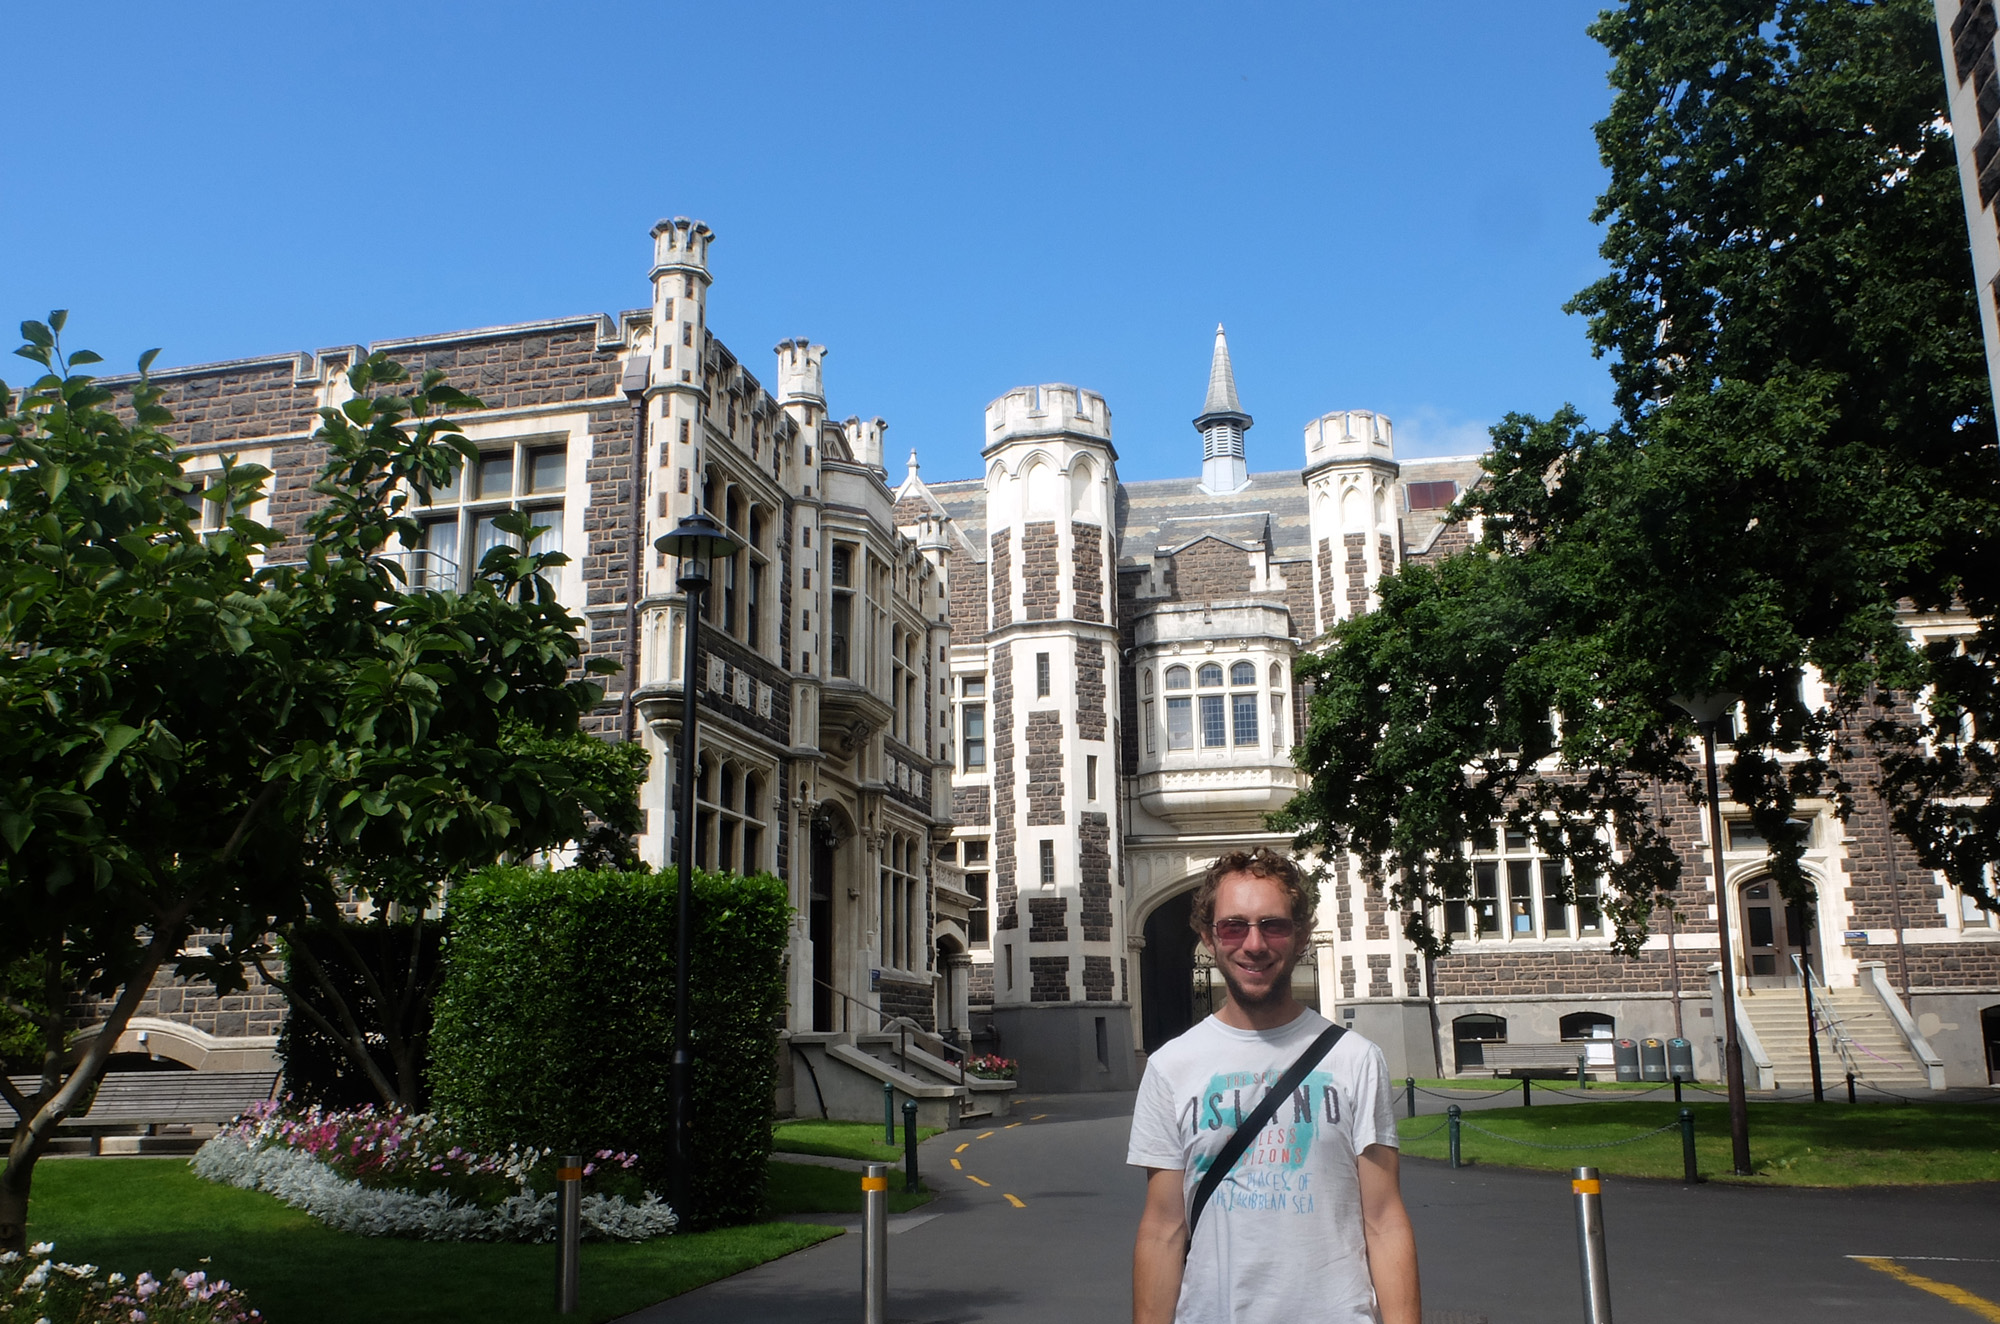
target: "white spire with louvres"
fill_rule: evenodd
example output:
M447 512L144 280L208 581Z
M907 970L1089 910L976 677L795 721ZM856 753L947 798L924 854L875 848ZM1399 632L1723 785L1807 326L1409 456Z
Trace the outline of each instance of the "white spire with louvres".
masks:
M1237 492L1249 484L1244 451L1244 434L1254 421L1240 407L1224 327L1217 324L1207 395L1202 413L1192 422L1203 435L1204 449L1201 488L1216 494Z

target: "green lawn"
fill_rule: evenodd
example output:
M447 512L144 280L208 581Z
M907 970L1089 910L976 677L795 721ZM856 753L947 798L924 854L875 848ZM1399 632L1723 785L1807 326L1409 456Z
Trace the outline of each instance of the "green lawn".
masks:
M861 1174L841 1169L774 1161L768 1166L767 1212L775 1218L797 1213L835 1212L860 1214L862 1207ZM902 1175L896 1174L890 1177L888 1194L891 1213L901 1213L929 1202L934 1196L934 1178L924 1180L924 1189L914 1193L904 1193Z
M131 1274L200 1267L241 1287L272 1324L363 1324L379 1320L455 1324L570 1319L602 1322L839 1234L834 1228L788 1223L768 1223L635 1243L585 1243L581 1253L582 1311L566 1318L554 1313L555 1247L481 1243L439 1243L358 1237L334 1231L267 1195L200 1181L181 1159L58 1159L38 1164L34 1180L29 1239L55 1241L59 1257ZM811 1203L774 1170L774 1191L784 1188L791 1206Z
M779 1122L774 1128L774 1150L781 1152L835 1156L900 1164L904 1154L900 1119L896 1130L897 1141L893 1146L883 1144L883 1127L877 1123L813 1120ZM940 1133L940 1128L917 1127L919 1141Z
M1733 1177L1726 1103L1688 1103L1695 1116L1698 1169L1703 1178L1747 1184L1828 1187L1943 1184L2000 1180L2000 1107L1989 1105L1909 1105L1754 1103L1748 1105L1753 1177ZM1565 1171L1576 1165L1593 1165L1607 1175L1679 1178L1683 1172L1681 1137L1678 1128L1630 1144L1601 1149L1540 1149L1507 1141L1532 1141L1540 1145L1580 1146L1621 1139L1676 1122L1680 1109L1670 1101L1551 1104L1465 1113L1461 1147L1464 1159L1495 1166ZM1429 1114L1398 1123L1404 1142L1405 1155L1438 1159L1448 1156L1444 1117ZM1475 1126L1507 1139L1482 1134Z

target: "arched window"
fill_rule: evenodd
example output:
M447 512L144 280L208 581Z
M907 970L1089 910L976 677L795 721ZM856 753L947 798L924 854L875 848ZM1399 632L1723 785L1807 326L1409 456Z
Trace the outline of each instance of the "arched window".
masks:
M1273 662L1269 669L1269 686L1274 689L1285 689L1285 670L1283 664L1278 662Z
M1559 1034L1562 1041L1574 1041L1598 1039L1609 1040L1615 1038L1615 1018L1603 1013L1584 1011L1562 1016L1559 1021Z
M1164 688L1170 692L1165 702L1168 750L1192 749L1193 745L1193 700L1184 694L1176 696L1172 691L1186 691L1189 687L1190 675L1188 667L1178 665L1167 668L1164 678Z
M1255 746L1260 742L1259 716L1261 705L1259 697L1254 691L1247 690L1229 695L1231 741L1236 747ZM1257 683L1257 668L1249 660L1238 660L1230 666L1229 674L1231 687L1254 687Z
M1149 696L1153 693L1153 673L1148 669L1141 673L1142 693Z
M1198 674L1198 684L1204 688L1221 686L1223 682L1222 667L1218 664L1211 663L1200 666Z
M1484 1065L1483 1049L1486 1043L1505 1043L1507 1036L1507 1022L1504 1017L1481 1013L1474 1013L1455 1018L1452 1023L1455 1069L1459 1071Z

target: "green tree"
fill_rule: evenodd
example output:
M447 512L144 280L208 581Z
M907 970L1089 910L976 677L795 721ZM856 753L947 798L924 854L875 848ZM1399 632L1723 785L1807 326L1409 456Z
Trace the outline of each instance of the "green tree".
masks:
M431 372L418 383L379 355L349 371L354 398L321 416L328 461L316 490L326 499L288 561L271 554L279 535L246 517L268 473L227 461L204 495L232 512L224 530L204 538L191 526L186 499L196 485L182 473L146 355L124 412L106 386L78 370L97 356L62 353L63 314L23 325L23 353L46 371L18 400L0 386L0 796L0 964L25 963L44 980L44 995L13 1007L40 1027L38 1083L31 1093L0 1080L0 1093L20 1116L0 1178L0 1248L22 1244L33 1168L61 1121L91 1089L144 992L166 967L231 986L260 935L352 899L380 909L430 906L440 885L474 865L583 836L586 805L563 761L503 749L506 724L560 741L601 696L579 659L576 626L539 573L561 559L495 547L455 594L409 591L396 550L417 540L412 506L473 450L442 410L478 405ZM54 1013L74 988L101 999L101 1030L78 1041ZM195 934L224 934L199 957L183 954ZM506 529L525 547L534 532L516 515Z
M1960 713L1992 719L2000 477L1931 8L1913 0L1667 0L1608 11L1591 29L1613 55L1614 106L1596 131L1612 179L1597 208L1611 270L1572 301L1615 377L1619 419L1600 431L1567 409L1546 420L1511 415L1496 431L1485 483L1460 504L1480 520L1481 546L1435 567L1412 567L1384 583L1379 612L1342 626L1328 651L1301 664L1318 689L1301 757L1315 778L1288 813L1306 842L1353 849L1387 871L1419 945L1437 952L1425 907L1466 893L1461 843L1473 827L1506 817L1576 863L1570 875L1610 879L1619 944L1632 950L1677 866L1660 835L1657 784L1690 782L1697 753L1673 694L1739 693L1746 713L1728 783L1773 844L1773 867L1788 898L1810 903L1791 814L1800 794L1829 794L1844 811L1853 792L1837 755L1868 753L1854 737L1872 701L1939 685L1916 719L1880 718L1873 733L1888 742L1888 788L1924 856L1975 889L1994 837L1991 802L1971 813L1946 806L1946 796L1993 785L1993 765L1962 737ZM1978 635L1915 648L1905 631L1911 609L1968 619ZM1831 707L1813 706L1799 684L1809 666L1829 684Z

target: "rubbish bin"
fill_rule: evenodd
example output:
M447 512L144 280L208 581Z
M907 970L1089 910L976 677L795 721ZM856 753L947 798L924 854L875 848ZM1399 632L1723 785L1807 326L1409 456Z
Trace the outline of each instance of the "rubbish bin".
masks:
M1640 1051L1643 1080L1647 1082L1665 1082L1669 1079L1665 1046L1661 1038L1647 1037L1640 1042Z
M1641 1080L1641 1070L1639 1050L1637 1043L1629 1038L1622 1038L1615 1041L1614 1052L1615 1079L1620 1082L1637 1082Z
M1677 1037L1667 1041L1666 1048L1668 1067L1669 1079L1693 1082L1696 1078L1690 1041Z

